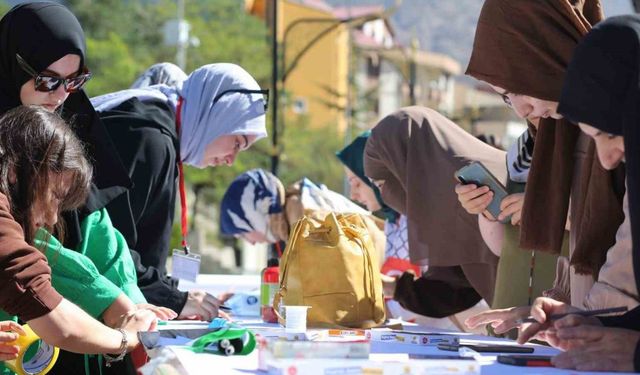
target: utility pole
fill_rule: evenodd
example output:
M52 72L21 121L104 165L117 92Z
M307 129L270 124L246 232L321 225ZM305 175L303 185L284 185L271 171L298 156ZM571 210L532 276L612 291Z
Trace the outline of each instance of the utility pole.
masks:
M417 51L419 47L417 38L414 36L411 40L411 50L410 50L408 79L409 89L409 97L410 105L414 106L417 102L416 100L415 89L417 77L416 66L416 59Z
M186 66L186 59L187 45L189 41L188 35L189 33L188 26L184 19L185 7L184 0L177 0L178 35L177 45L176 60L177 64L181 69L185 70Z
M278 70L279 61L278 56L278 0L273 0L270 2L271 8L271 21L272 39L272 77L271 88L272 106L271 110L272 122L272 146L271 167L271 171L274 175L278 176L279 160L278 127L278 112L279 108L278 103L278 81L279 83Z
M636 13L640 13L640 0L632 0L632 4Z
M347 30L347 80L346 103L345 109L346 127L344 134L344 147L348 146L351 142L351 136L353 117L353 111L351 99L352 93L352 50L353 46L352 31L351 23L346 23ZM350 193L350 185L346 173L343 179L343 189L344 195L348 197ZM347 19L351 19L352 4L350 0L347 3Z

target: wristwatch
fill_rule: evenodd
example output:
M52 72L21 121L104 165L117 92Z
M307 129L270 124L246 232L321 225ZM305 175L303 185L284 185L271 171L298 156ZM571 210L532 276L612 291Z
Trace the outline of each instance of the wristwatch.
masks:
M127 334L125 330L121 328L114 328L122 334L122 338L121 343L119 350L119 355L115 356L108 354L102 354L106 360L106 364L105 362L106 367L111 367L111 363L123 360L123 359L127 353L128 342L128 338Z

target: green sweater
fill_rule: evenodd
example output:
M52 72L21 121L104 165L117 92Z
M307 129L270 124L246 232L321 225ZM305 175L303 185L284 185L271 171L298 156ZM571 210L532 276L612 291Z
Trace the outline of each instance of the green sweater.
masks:
M83 220L81 227L83 240L75 251L63 247L58 240L43 229L39 230L33 245L44 253L52 270L52 284L56 290L66 298L80 307L94 318L99 319L104 311L108 308L119 295L124 292L135 304L147 302L137 285L136 271L126 242L123 237L113 226L105 208L93 213ZM10 316L0 309L0 320L12 320ZM2 366L0 362L0 375Z
M147 302L138 287L136 273L127 244L123 237L113 226L106 210L102 209L93 213L83 220L81 227L83 240L74 251L64 248L57 239L42 229L37 233L34 245L44 252L52 269L52 283L55 289L67 299L76 304L95 318L99 318L102 314L113 302L119 294L124 292L135 304Z

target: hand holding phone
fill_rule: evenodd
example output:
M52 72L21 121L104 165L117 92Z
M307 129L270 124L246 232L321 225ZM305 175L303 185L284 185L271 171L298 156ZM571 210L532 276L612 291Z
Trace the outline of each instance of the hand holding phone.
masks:
M505 187L502 184L481 162L474 162L460 169L455 173L455 177L464 185L474 184L479 188L486 186L493 194L493 197L486 209L494 218L498 217L501 211L500 205L502 201L508 194ZM505 223L509 221L510 217L506 217L501 222Z

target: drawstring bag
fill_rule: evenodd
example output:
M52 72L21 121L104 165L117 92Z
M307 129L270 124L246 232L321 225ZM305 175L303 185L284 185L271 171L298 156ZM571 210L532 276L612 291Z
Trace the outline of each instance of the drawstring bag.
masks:
M307 317L308 327L326 328L337 327L360 328L371 328L384 324L385 316L383 294L377 256L367 228L360 214L338 214L330 213L322 220L305 216L297 222L290 234L286 249L280 263L280 282L279 289L274 298L274 308L282 325L285 319L280 314L280 306L295 305L310 306Z

